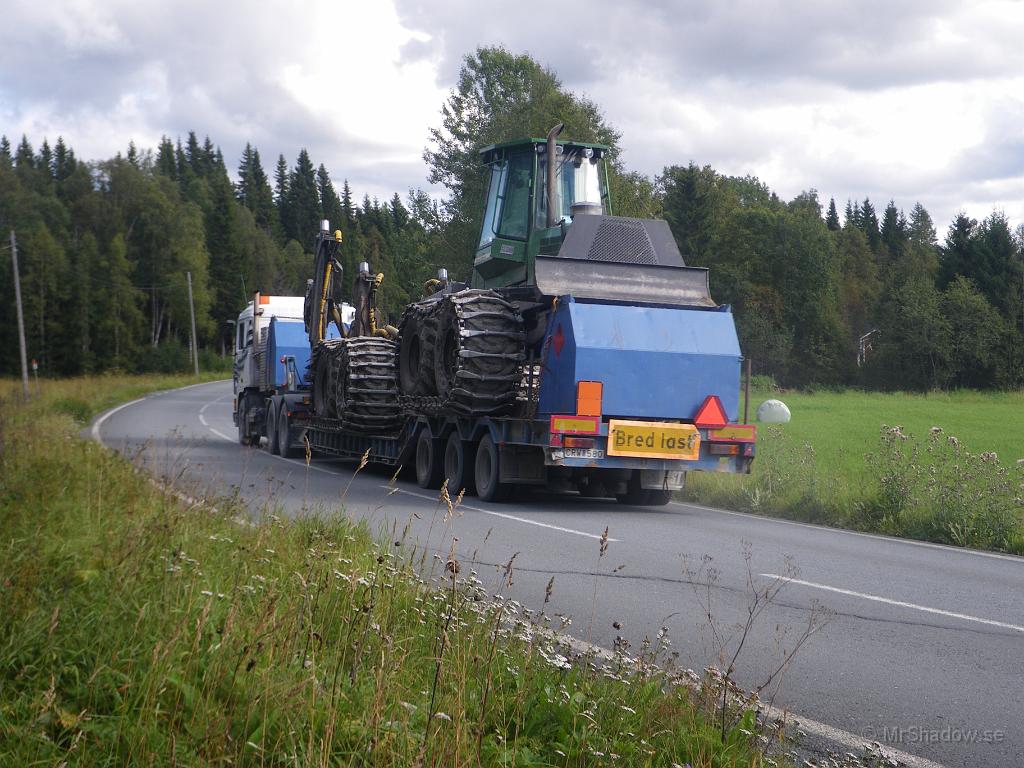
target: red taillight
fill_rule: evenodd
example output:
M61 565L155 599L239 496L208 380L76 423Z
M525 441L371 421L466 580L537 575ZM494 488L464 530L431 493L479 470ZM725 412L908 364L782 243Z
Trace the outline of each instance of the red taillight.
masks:
M719 397L715 395L709 395L705 400L698 410L694 418L694 421L697 427L711 429L719 429L725 427L728 423L728 417Z
M595 444L595 440L592 438L587 438L569 437L567 436L563 438L563 446L567 448L593 448Z
M711 455L730 456L735 456L740 455L740 444L714 443L709 443L709 452Z

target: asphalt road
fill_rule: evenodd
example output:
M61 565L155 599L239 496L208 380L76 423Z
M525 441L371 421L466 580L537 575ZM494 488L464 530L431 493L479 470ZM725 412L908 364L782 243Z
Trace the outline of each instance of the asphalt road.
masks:
M435 494L400 479L389 494L390 470L367 468L353 478L354 462L315 460L310 467L237 444L231 417L231 382L215 382L151 396L104 414L92 430L106 445L129 454L189 493L228 494L236 487L254 512L279 506L290 515L317 508L399 531L409 521L418 543L446 556L454 535L460 560L499 590L501 568L516 553L513 586L500 592L530 606L540 607L550 576L556 577L548 613L573 616L570 633L609 648L621 634L635 649L665 625L682 666L698 670L722 662L716 632L732 637L725 653L735 650L737 624L745 620L752 596L747 576L763 587L780 574L790 579L760 616L737 659L735 678L746 688L755 688L780 666L811 617L829 612L828 622L802 646L782 676L773 703L796 714L813 739L826 734L849 746L856 734L945 766L1024 766L1024 559L853 533L676 503L664 508L637 508L573 496L524 497L507 504L488 504L467 496L459 515L446 524ZM611 540L602 558L599 538L607 526ZM712 621L704 614L710 599Z

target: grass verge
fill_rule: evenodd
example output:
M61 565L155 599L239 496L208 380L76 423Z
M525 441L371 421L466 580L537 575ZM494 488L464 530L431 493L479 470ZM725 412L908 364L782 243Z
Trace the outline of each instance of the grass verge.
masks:
M731 509L955 545L1024 554L1024 412L1024 393L951 392L926 394L845 392L783 393L762 390L752 394L752 409L769 397L780 397L792 410L792 421L787 425L762 426L751 476L743 477L690 473L685 499Z
M619 655L610 663L572 653L544 631L546 621L495 595L452 555L437 562L438 579L422 582L424 555L405 545L398 531L384 544L339 516L286 521L272 516L259 525L239 523L231 499L217 499L217 512L187 507L140 477L126 461L76 436L86 418L119 401L177 383L174 379L106 377L47 384L27 406L5 400L0 418L0 765L99 765L632 766L757 766L765 764L753 709L730 713L727 724L714 709L718 691L674 684L673 674ZM642 661L657 662L666 648L660 643Z

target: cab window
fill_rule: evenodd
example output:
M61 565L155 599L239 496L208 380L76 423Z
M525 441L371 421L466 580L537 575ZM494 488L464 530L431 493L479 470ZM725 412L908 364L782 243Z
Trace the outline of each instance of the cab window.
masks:
M479 247L485 247L497 236L514 239L526 239L528 233L531 184L533 169L533 153L529 151L513 152L508 159L491 164L491 173Z

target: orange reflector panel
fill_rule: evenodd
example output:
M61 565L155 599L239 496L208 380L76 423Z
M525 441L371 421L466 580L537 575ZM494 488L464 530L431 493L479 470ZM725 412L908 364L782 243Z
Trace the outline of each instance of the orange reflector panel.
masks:
M724 442L751 443L756 442L757 429L756 425L738 424L734 425L729 425L721 429L715 429L709 430L708 437L709 441Z
M711 429L720 429L728 426L728 417L722 404L718 396L714 395L709 395L698 410L694 418L695 424L699 427Z
M563 433L568 434L600 434L600 418L596 416L552 415L550 418L550 432L559 434Z
M603 383L598 381L579 381L577 384L577 414L583 416L590 416L601 417L602 411Z
M270 303L271 296L261 295L259 299L259 302L261 305L268 304Z

